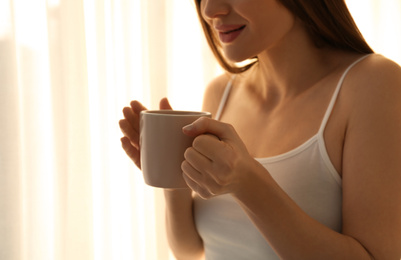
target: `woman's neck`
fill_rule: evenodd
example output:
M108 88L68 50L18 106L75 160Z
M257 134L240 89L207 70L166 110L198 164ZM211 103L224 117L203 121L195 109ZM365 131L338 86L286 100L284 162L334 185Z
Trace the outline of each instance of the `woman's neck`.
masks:
M282 39L280 43L258 55L259 62L257 63L249 74L249 80L255 91L258 91L261 98L267 98L267 92L271 98L272 93L279 99L296 95L301 93L312 86L331 72L339 63L338 56L340 52L327 48L317 48L310 38L306 30L299 26L294 28L292 32Z

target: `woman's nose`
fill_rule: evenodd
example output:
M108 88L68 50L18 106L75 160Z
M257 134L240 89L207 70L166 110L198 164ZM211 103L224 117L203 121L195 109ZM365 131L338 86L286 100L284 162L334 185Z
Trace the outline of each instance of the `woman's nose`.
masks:
M230 12L230 8L228 2L228 0L202 0L201 3L201 12L203 19L208 20L222 16L226 15Z

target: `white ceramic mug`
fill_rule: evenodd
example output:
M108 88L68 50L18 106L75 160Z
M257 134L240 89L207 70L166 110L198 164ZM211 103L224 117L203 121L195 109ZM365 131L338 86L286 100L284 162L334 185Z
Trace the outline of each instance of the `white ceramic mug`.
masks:
M201 117L212 117L209 112L176 111L172 110L148 110L140 112L140 141L141 167L146 185L147 184L154 187L167 188L188 188L182 176L181 164L184 160L184 154L186 149L192 145L193 138L185 135L182 131L183 127L195 121Z

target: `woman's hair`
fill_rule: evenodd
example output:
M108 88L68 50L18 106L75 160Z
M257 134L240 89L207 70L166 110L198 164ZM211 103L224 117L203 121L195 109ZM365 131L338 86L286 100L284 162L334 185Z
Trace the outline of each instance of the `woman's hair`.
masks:
M373 53L373 51L366 42L356 25L348 9L344 0L277 0L303 22L311 37L317 47L321 48L326 46L338 49L360 53ZM250 60L246 65L241 66L227 60L224 56L220 43L212 29L201 16L200 4L201 0L195 0L198 16L210 47L220 65L227 71L231 73L240 73L246 71L258 61L257 56Z

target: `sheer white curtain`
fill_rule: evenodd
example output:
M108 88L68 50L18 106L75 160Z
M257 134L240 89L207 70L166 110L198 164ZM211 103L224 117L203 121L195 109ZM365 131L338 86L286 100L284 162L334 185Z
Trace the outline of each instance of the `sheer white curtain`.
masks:
M369 44L370 44L374 51L383 55L401 64L401 0L345 0L360 30Z
M120 148L118 120L122 117L121 109L133 99L139 99L150 108L158 108L158 99L169 96L176 109L200 109L203 87L216 71L217 65L201 65L212 58L201 36L194 8L190 1L156 0L137 1L125 0L0 0L0 235L0 259L44 260L49 259L87 260L94 259L167 259L169 254L164 234L163 201L161 192L144 185L141 176Z
M118 121L122 117L121 109L133 99L141 100L147 107L155 109L161 97L168 96L175 109L200 110L204 86L219 70L202 37L192 0L0 0L0 259L15 260L77 260L168 259L170 255L164 233L164 205L161 191L144 185L140 173L127 158L120 147ZM375 50L401 62L401 5L399 0L347 0L362 31Z

